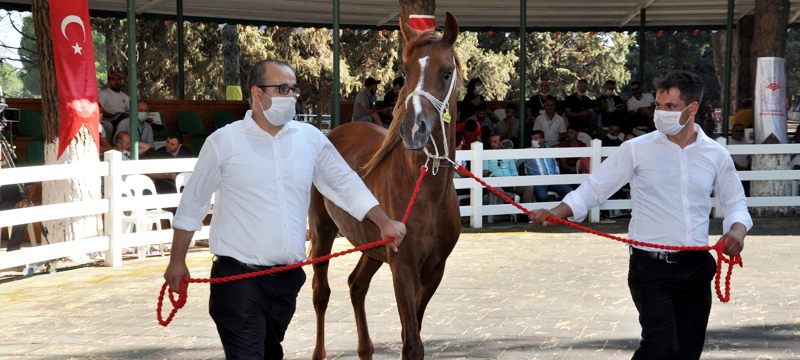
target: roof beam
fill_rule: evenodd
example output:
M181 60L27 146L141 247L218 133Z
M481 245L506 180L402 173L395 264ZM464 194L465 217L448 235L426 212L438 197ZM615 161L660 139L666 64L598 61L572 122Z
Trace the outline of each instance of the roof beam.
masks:
M800 19L800 9L799 7L789 19L788 23L791 24L798 20L799 17Z
M641 6L637 7L626 15L626 18L620 23L619 27L624 27L638 15L639 15L642 9L646 9L652 5L657 0L648 0Z
M163 0L153 0L148 3L144 4L143 4L136 9L135 12L138 15L147 12L147 11L165 1Z
M379 27L384 25L395 18L400 15L400 9L397 9L392 11L385 17L380 19L375 25Z

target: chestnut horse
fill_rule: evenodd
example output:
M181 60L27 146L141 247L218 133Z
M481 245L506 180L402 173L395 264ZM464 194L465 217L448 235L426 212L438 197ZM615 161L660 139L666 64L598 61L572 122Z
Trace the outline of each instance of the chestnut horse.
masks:
M374 348L368 332L364 303L370 280L383 263L388 263L392 273L394 290L402 327L402 359L423 359L424 351L420 335L421 324L426 307L442 279L446 260L457 242L460 232L460 215L453 179L454 169L446 158L454 159L455 123L450 121L450 113L455 120L457 88L460 71L454 45L458 32L458 26L454 17L448 12L441 39L431 30L415 33L401 20L401 30L405 43L403 62L406 81L393 112L394 120L388 130L370 123L349 123L332 130L328 137L350 166L356 170L391 218L401 220L423 163L433 165L421 186L421 190L407 222L407 234L397 254L385 247L375 248L364 252L348 280L358 334L358 351L360 358L372 359ZM309 216L311 245L310 256L316 258L330 253L337 232L341 232L352 244L357 245L380 240L378 227L369 221L359 222L313 188ZM328 261L314 265L313 299L317 320L316 344L312 359L326 358L324 331L325 314L330 296L330 289L327 277Z

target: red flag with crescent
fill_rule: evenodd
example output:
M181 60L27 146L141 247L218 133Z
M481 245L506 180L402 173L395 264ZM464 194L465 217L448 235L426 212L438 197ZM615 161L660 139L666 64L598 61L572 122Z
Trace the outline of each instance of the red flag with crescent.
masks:
M415 31L419 32L435 28L435 16L431 15L421 15L413 14L409 16L409 27Z
M94 53L88 10L88 0L50 0L50 18L59 103L60 118L58 151L57 158L60 157L82 126L86 125L99 150L99 114L97 82Z

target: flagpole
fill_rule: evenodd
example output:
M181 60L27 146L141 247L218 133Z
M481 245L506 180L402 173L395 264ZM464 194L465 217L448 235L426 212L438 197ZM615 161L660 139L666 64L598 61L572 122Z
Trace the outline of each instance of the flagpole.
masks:
M129 116L128 120L130 125L131 149L130 151L132 160L139 160L138 142L140 141L138 131L132 131L138 128L138 108L136 52L136 35L135 0L127 0L127 20L128 42L128 75L127 79L129 96L130 100Z

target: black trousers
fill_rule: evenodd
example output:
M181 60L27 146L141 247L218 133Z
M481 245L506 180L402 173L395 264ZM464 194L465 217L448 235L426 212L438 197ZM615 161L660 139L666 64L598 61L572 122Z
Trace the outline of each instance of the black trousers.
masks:
M299 268L270 275L224 283L211 284L210 293L209 312L216 325L224 350L226 359L283 359L283 350L281 344L296 307L297 295L306 278L304 271ZM218 257L212 266L211 277L220 277L250 272L267 268L244 264L232 258Z
M716 271L716 263L710 253L694 251L666 260L662 260L641 256L635 252L631 254L629 266L628 283L632 297L639 314L639 319L642 329L640 346L633 355L633 360L653 359L688 360L699 359L703 349L706 331L712 300L710 283Z

